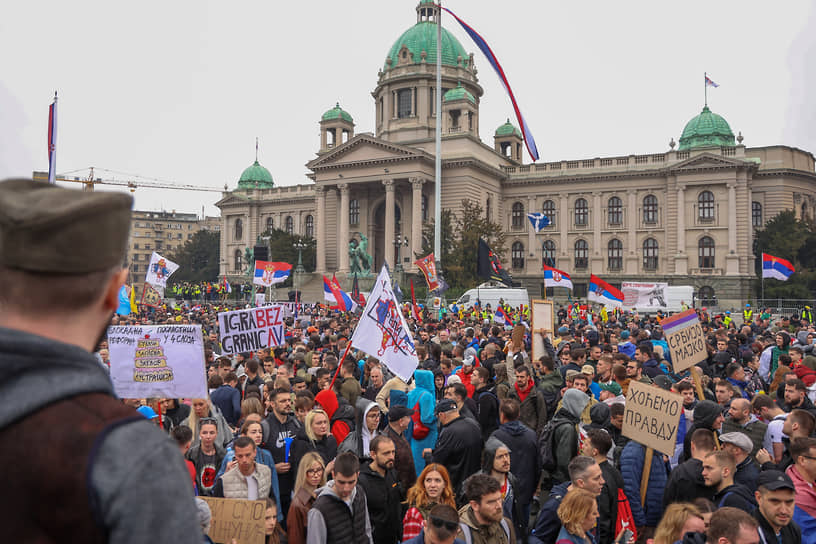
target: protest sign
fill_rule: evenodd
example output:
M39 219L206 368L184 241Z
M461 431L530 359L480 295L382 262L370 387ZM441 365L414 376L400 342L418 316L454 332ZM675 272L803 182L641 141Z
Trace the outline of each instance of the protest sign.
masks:
M554 333L554 315L553 302L548 300L531 300L531 301L530 310L532 335L531 333L532 344L533 360L537 360L542 356L547 354L544 344L544 335Z
M681 395L664 390L660 388L634 381L630 381L626 397L622 434L627 437L639 443L670 456L674 455L674 449L676 444L679 419L683 413L683 399Z
M651 283L629 282L623 282L621 285L621 290L624 295L623 306L627 308L636 308L640 310L656 310L665 309L667 306L665 293L669 283Z
M256 307L260 307L266 304L266 297L265 293L261 292L255 294L255 305Z
M232 354L253 351L264 348L278 346L284 344L284 313L281 305L269 305L255 308L218 313L218 320L222 350L224 354Z
M670 350L673 369L676 374L706 359L708 355L700 322L695 310L691 309L664 319L661 324Z
M121 398L148 398L153 397L176 398L202 398L207 396L207 388L202 333L200 325L154 325L150 326L110 326L107 333L110 357L110 373L115 392Z
M167 259L156 252L152 252L151 258L146 275L145 281L155 286L165 287L167 280L179 267L179 265Z
M250 500L207 497L199 497L206 501L211 511L211 521L208 535L216 544L231 544L234 538L238 544L263 544L265 540L265 519L266 505L264 500Z
M143 305L155 308L161 304L162 296L160 290L145 282L141 302Z

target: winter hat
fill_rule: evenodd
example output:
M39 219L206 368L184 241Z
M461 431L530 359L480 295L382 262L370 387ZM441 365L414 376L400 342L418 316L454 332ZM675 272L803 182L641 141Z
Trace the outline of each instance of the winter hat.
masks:
M584 409L589 402L589 397L583 392L576 389L568 389L563 396L563 408L569 413L575 417L580 417Z

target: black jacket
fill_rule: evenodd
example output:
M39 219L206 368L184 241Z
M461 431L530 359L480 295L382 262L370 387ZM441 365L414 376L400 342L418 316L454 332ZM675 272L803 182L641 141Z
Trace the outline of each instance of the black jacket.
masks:
M615 541L616 533L617 509L618 501L618 490L624 488L624 484L622 476L618 470L607 460L599 464L605 482L601 492L598 498L599 516L597 529L598 533L598 544L610 544Z
M738 484L733 484L716 493L711 500L717 508L728 506L737 508L750 513L756 508L756 503L754 498L750 491L745 486Z
M564 482L553 487L550 493L548 500L542 505L529 538L529 544L555 544L559 532L561 528L561 522L557 515L557 511L572 482Z
M799 544L802 542L801 537L801 530L797 523L792 520L785 526L780 529L780 539L777 538L772 528L758 508L753 513L753 517L758 521L760 529L765 538L760 541L769 544Z
M485 386L475 390L473 397L476 402L478 410L477 418L482 431L482 440L486 441L489 437L499 426L499 401L495 389L495 385L491 383Z
M293 415L288 415L283 424L275 417L274 413L270 413L265 420L262 421L262 426L264 433L264 447L271 452L273 459L276 464L285 462L286 458L286 438L294 438L301 426L300 422ZM291 469L285 473L278 472L279 487L284 501L284 505L288 504L289 498L294 490L294 483L296 472L296 465L292 464Z
M539 482L541 471L541 462L539 456L536 434L521 422L517 420L504 423L491 435L505 444L511 451L511 473L515 475L518 482L517 490L519 503L524 507L531 503Z
M693 458L678 465L671 472L664 490L663 499L663 504L664 510L669 504L677 502L691 502L697 498L702 498L711 499L713 493L712 488L707 487L702 477L702 461Z
M687 431L684 440L684 450L682 460L685 461L691 458L691 437L695 430L701 428L713 430L713 423L722 413L722 408L715 402L707 400L700 400L694 410L694 418L692 426Z
M734 477L734 483L744 485L752 494L757 488L757 480L761 471L751 456L750 456L737 465Z
M304 427L297 431L295 438L290 447L290 456L291 472L296 475L299 462L305 454L311 451L317 452L326 464L333 460L337 455L337 442L333 435L329 433L320 440L315 441L311 441L306 434Z
M479 471L481 458L482 445L481 432L478 425L473 420L460 416L441 428L432 456L433 462L444 465L449 472L454 492L458 494L462 483L467 477Z
M359 475L359 484L365 491L374 544L395 544L401 541L401 502L404 498L404 492L394 469L387 470L384 477L372 469L369 463L364 463L361 467Z

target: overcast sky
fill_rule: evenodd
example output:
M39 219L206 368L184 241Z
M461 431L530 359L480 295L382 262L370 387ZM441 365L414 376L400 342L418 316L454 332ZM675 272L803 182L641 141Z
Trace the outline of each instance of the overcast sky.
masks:
M416 22L416 0L370 0L291 2L240 0L234 2L149 0L136 3L74 0L6 3L0 12L0 178L31 175L32 170L47 170L47 115L55 89L59 92L57 171L62 174L91 166L177 183L234 188L242 171L254 161L256 136L260 139L260 162L270 170L277 185L306 183L306 164L319 148L319 118L338 101L354 117L357 132L374 131L373 89L387 52L400 35ZM814 2L804 1L582 2L451 0L445 4L484 36L502 64L537 143L542 161L662 152L703 105L703 71L721 86L709 91L709 106L745 136L746 146L784 144L816 152L816 73L811 62L816 55ZM482 140L492 146L492 132L513 113L508 99L482 54L448 15L442 22L474 56L484 94L480 107ZM217 214L218 193L138 189L136 208Z

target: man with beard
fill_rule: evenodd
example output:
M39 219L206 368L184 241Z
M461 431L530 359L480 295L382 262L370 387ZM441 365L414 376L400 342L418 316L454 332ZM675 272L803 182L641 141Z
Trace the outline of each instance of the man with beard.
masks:
M201 542L188 472L176 446L162 430L116 399L109 375L92 354L119 303L119 294L128 273L123 267L131 219L132 197L121 193L76 191L26 179L0 181L0 348L3 371L0 380L0 396L4 403L0 416L0 459L8 469L4 484L14 490L14 500L4 501L5 540L15 542L72 540L78 542Z
M369 516L372 528L373 544L395 544L401 540L401 501L406 497L394 468L395 450L394 442L388 437L379 435L370 442L370 454L372 461L362 466L359 476L359 483L365 491Z
M526 519L521 508L518 482L516 478L511 472L511 451L504 443L492 436L485 444L482 465L482 473L493 477L500 485L502 499L503 515L513 523L516 533L522 535L527 533L529 514Z
M803 541L800 528L793 520L795 496L795 487L791 478L782 472L773 470L762 472L757 480L758 490L754 493L758 506L753 515L759 524L759 529L763 536L762 541L770 543L776 542L780 544L797 544Z
M753 495L744 485L734 483L734 475L736 471L736 463L731 454L725 451L715 451L708 454L703 461L702 475L706 485L715 491L712 501L717 508L728 507L735 507L747 512L752 511L755 506Z
M272 409L264 422L266 435L265 439L266 447L271 453L275 463L275 468L278 476L281 502L283 513L288 512L292 494L294 490L294 474L286 454L286 440L294 438L301 426L297 420L292 414L292 398L290 392L282 387L273 391L269 397L272 404Z
M482 473L473 475L465 481L464 489L468 504L460 509L460 525L459 538L474 544L512 544L516 542L514 529L511 522L504 518L501 485L492 477Z

